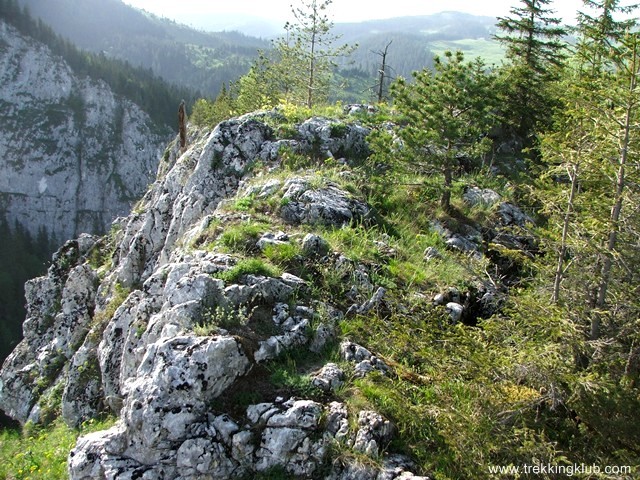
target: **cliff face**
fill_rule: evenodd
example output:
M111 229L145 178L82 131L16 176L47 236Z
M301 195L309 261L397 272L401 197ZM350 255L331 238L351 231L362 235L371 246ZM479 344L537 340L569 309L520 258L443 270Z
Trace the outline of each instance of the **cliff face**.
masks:
M244 205L260 198L266 204L257 236L239 240L240 250L250 253L284 245L298 250L305 261L344 273L353 283L352 298L373 297L354 309L364 312L379 305L385 289L375 289L365 268L334 252L323 238L306 230L321 226L346 226L374 221L369 205L333 181L315 175L254 177L251 172L258 162L263 176L281 161L282 146L293 154L358 155L366 151L365 128L312 119L297 127L296 140L278 140L269 124L275 114L262 114L222 122L213 132L190 132L189 147L183 154L174 144L169 149L159 177L146 194L137 211L113 226L111 236L100 239L85 235L66 244L55 255L47 276L27 283L28 317L24 325L25 338L6 361L0 373L0 404L9 415L23 423L46 421L58 401L65 421L75 426L108 410L120 418L113 428L81 438L68 458L71 479L130 478L213 479L242 478L280 468L299 478L368 479L414 478L409 459L385 452L395 429L389 421L372 410L349 412L345 404L335 401L332 392L345 383L345 368L332 363L313 365L313 390L306 399L292 393L295 389L270 384L268 369L285 352L297 349L322 360L320 353L336 340L336 326L345 313L321 296L312 294L310 282L287 271L275 271L262 265L247 267L247 260L234 245L229 233L244 229L256 219L229 205ZM353 365L354 375L389 374L391 369L362 346L344 341L339 350L343 361ZM367 463L344 461L332 464L334 445L378 460Z
M47 47L22 34L6 23L0 20L0 102L3 119L0 129L0 210L10 222L18 221L34 234L43 226L60 241L72 238L83 232L105 232L115 217L129 213L133 201L138 199L155 176L159 156L167 138L167 132L153 124L149 117L134 104L115 95L105 83L78 77L62 59L53 55Z

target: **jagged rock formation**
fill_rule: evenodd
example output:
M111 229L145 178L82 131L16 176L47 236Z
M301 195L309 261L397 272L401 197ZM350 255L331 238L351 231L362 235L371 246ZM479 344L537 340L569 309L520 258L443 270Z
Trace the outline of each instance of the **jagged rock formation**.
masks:
M78 77L62 59L52 54L46 46L20 33L4 21L0 21L0 102L3 114L0 138L0 212L12 223L17 221L34 234L43 227L60 242L86 232L105 232L114 218L129 213L132 205L144 192L147 186L155 177L159 157L168 138L166 129L153 124L147 115L134 104L115 95L105 83Z
M230 393L244 383L252 386L258 371L284 351L301 346L317 352L335 339L335 326L345 313L306 294L307 282L290 273L236 272L242 262L235 254L208 249L207 239L218 236L243 216L224 210L229 202L273 195L279 204L280 221L293 225L342 224L372 221L371 207L330 180L299 176L284 180L250 181L252 165L258 160L267 166L278 163L278 151L283 144L299 152L319 151L334 157L366 150L363 128L353 124L331 129L329 120L315 118L298 126L297 140L278 140L264 119L274 113L249 115L221 123L213 132L192 130L184 154L175 142L169 149L156 182L150 187L136 212L115 223L110 238L83 237L68 242L56 255L47 276L30 281L26 289L29 308L24 340L6 361L0 373L0 403L8 414L21 422L45 420L51 397L61 397L63 418L73 426L108 410L120 418L113 428L82 437L70 454L69 469L71 480L119 478L232 479L281 468L298 478L361 479L416 479L409 459L386 452L395 429L389 420L374 411L349 412L343 402L276 396L240 408ZM372 297L359 308L377 308L383 301L384 289L376 291L364 268L333 252L322 237L309 235L298 240L309 258L323 258L333 269L349 272L354 279L353 298ZM389 374L391 368L364 347L346 342L342 348L344 361L353 362L356 375ZM317 381L328 393L346 380L344 372L332 364L318 370ZM287 234L264 231L250 246L256 250L287 241ZM353 453L333 463L336 447ZM354 461L359 455L377 459L364 464Z

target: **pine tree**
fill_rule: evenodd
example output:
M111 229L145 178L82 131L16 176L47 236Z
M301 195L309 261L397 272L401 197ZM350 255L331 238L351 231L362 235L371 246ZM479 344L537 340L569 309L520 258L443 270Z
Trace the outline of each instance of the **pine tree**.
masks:
M496 26L505 33L494 37L506 47L506 56L511 65L505 69L505 80L506 90L504 100L506 121L522 139L527 147L535 144L534 136L547 122L552 105L547 89L552 82L558 79L560 69L565 59L565 45L561 40L566 34L566 30L560 26L560 19L551 16L552 10L545 8L552 0L521 0L522 7L511 8L512 17L500 17Z
M451 191L453 176L458 156L478 157L489 146L485 135L493 118L493 77L487 73L484 64L480 61L465 63L463 54L459 51L454 53L447 51L443 60L436 56L434 71L427 69L414 73L414 83L409 83L400 78L392 87L395 105L408 119L408 124L398 132L406 147L407 166L422 173L440 173L444 176L441 204L444 210L450 210Z
M340 37L331 33L333 24L326 15L326 11L332 2L328 0L310 0L300 2L300 6L291 8L296 22L291 23L287 22L285 26L286 35L272 42L272 49L268 52L262 52L245 79L239 81L239 97L261 98L271 104L275 105L282 101L310 107L316 104L324 102L328 97L331 80L336 58L347 55L355 48L345 44L337 47L333 46Z

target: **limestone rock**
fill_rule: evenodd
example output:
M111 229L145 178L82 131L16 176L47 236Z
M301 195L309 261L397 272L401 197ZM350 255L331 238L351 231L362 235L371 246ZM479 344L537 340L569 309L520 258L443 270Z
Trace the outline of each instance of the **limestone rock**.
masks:
M327 241L320 236L315 234L309 233L303 239L302 244L302 248L304 253L309 256L316 257L321 257L327 254L330 250L330 246Z
M472 207L477 205L490 207L500 202L502 196L490 189L481 189L475 186L466 187L463 195L463 199L467 205L472 206Z
M383 287L379 287L369 300L368 300L361 305L354 305L347 310L347 315L360 314L366 314L372 310L380 307L383 301L386 291Z
M98 277L88 265L69 264L60 260L67 252L69 261L80 261L79 253L76 242L70 242L61 248L47 276L26 283L25 292L28 305L28 317L24 324L25 338L5 361L0 372L0 403L7 414L21 423L26 422L32 409L45 389L56 383L65 363L71 359L82 344L91 327L91 315L94 308Z
M327 391L336 390L344 384L345 376L344 371L341 369L334 363L328 363L319 371L313 376L312 384L322 390Z
M363 411L359 413L358 422L358 430L354 444L354 449L370 456L378 456L391 440L394 429L393 425L376 412L368 411Z
M506 226L516 225L514 226L524 227L528 224L532 224L534 223L532 218L524 213L519 207L510 203L504 202L500 204L498 211L501 225Z
M140 197L154 178L163 147L172 136L166 127L155 124L138 106L116 94L104 82L77 75L67 63L42 43L22 34L5 21L0 21L0 78L3 119L0 129L0 192L3 197L2 212L11 226L17 221L35 237L42 228L62 242L85 232L101 233L108 230L112 220L130 212L132 202Z
M298 127L298 131L300 147L305 151L310 152L314 151L322 154L327 158L343 158L350 159L367 157L369 150L366 138L371 130L359 125L347 124L320 117L314 117L305 121Z
M279 231L280 232L267 232L261 236L261 238L257 241L256 245L259 250L264 251L268 246L273 245L280 245L288 243L289 239L288 235L283 232Z
M195 480L247 478L276 467L299 479L325 475L334 440L384 462L392 428L388 421L372 411L360 415L356 430L345 405L335 402L326 405L309 399L280 397L247 407L246 412L217 410L254 381L250 374L290 348L304 347L319 352L335 337L339 320L345 315L330 305L317 301L305 305L307 281L287 272L276 278L247 273L232 281L220 275L233 267L240 258L211 251L195 240L213 238L228 222L245 221L249 215L226 213L223 200L241 195L264 198L282 194L281 214L295 223L321 224L338 226L371 219L371 207L334 183L322 179L303 177L265 182L259 187L246 186L253 161L277 162L281 143L259 113L222 122L211 132L190 130L190 142L185 152L170 146L155 184L148 189L135 212L116 223L107 241L86 237L67 243L56 255L47 276L27 284L28 319L25 323L25 341L16 349L0 373L0 405L22 421L44 413L38 404L43 393L63 388L62 417L74 426L109 408L120 417L113 428L79 438L69 458L70 480L124 478ZM303 239L305 255L336 269L353 288L348 297L366 312L383 305L385 290L374 286L371 267L333 253L321 237ZM299 136L286 144L298 151L320 147L327 155L351 157L363 152L365 128L322 119L313 119L298 126ZM356 377L374 370L386 374L389 370L383 361L361 346L347 342L342 347L343 359L352 362ZM320 388L337 389L347 376L335 365L325 365L314 378ZM106 247L111 255L98 275L86 260L92 249ZM259 246L298 240L276 231L263 234ZM379 249L391 255L387 242L380 242ZM380 475L388 470L376 467L371 474Z
M192 436L191 431L205 412L207 403L221 394L240 376L244 375L250 368L250 363L237 341L230 337L204 338L185 336L170 339L150 345L138 370L137 377L128 381L124 388L126 397L120 422L110 430L81 439L71 455L70 472L71 479L86 478L86 472L106 472L112 463L127 460L130 470L153 464L161 464L176 442L182 444ZM200 451L204 444L191 442L182 449L181 458L185 465L191 463L188 452ZM196 472L203 467L197 462L193 467Z
M372 371L377 370L384 375L389 371L389 367L382 361L365 348L352 342L344 341L340 346L341 357L346 361L355 363L355 375L362 378Z
M364 220L370 216L371 210L366 203L354 198L347 192L339 188L336 184L329 182L324 186L319 188L314 187L308 178L291 178L284 185L285 192L282 198L285 203L280 210L280 215L284 221L293 224L319 224L333 226L340 226Z
M446 310L449 315L452 322L456 323L460 321L463 315L464 311L464 307L458 303L454 302L450 302L446 304Z

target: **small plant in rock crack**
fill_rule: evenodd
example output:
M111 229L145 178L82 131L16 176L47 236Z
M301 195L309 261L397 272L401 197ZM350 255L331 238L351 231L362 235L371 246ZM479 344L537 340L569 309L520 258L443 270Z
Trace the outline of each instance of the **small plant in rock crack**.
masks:
M244 326L248 323L252 312L249 312L245 306L241 306L237 308L233 308L220 306L213 308L206 308L199 323L194 326L194 334L201 336L207 336L215 334L221 329L227 330L237 328Z
M236 282L244 275L256 275L270 277L278 277L282 274L282 270L267 261L257 258L249 258L238 261L236 265L230 269L215 275L219 278L228 283L232 283Z

